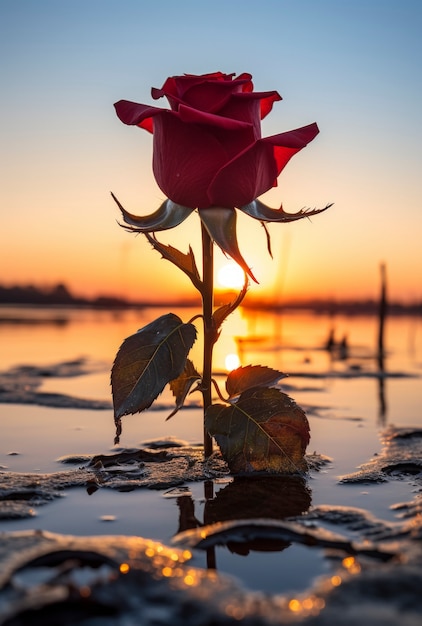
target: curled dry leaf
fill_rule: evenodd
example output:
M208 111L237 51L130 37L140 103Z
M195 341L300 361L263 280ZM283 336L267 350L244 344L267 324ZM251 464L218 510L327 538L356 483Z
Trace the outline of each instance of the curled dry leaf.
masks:
M237 402L229 406L217 404L211 406L206 410L205 424L208 431L216 440L232 474L262 471L273 473L299 473L308 469L304 456L309 440L309 425L304 411L287 395L275 388L252 388L242 393Z
M183 372L175 379L171 381L169 385L172 392L175 397L176 403L176 407L167 418L167 420L174 416L183 406L186 398L191 388L195 382L201 379L201 375L196 370L190 359L187 359Z

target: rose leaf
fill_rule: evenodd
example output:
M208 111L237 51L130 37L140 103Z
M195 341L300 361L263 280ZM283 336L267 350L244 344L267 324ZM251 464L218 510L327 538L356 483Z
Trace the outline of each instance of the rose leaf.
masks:
M164 244L158 241L155 236L151 235L148 233L144 233L153 247L159 252L161 253L162 257L175 265L180 269L188 276L195 287L202 293L202 285L192 248L189 246L189 253L183 253L173 246Z
M168 382L180 376L184 369L188 353L196 338L196 327L192 324L184 324L178 316L170 313L160 317L129 337L124 341L117 354L112 369L111 380L116 428L120 426L120 418L125 415L143 411L150 406Z
M249 389L256 387L264 387L276 384L281 378L287 377L287 375L277 370L264 366L255 366L249 365L244 367L240 367L231 371L228 375L226 382L226 389L231 399Z
M282 473L291 474L305 471L307 466L304 456L309 440L309 425L304 411L287 395L275 388L252 388L242 393L236 403L229 406L214 404L207 409L205 417L205 425L210 435L216 439L224 458L233 474L256 472Z

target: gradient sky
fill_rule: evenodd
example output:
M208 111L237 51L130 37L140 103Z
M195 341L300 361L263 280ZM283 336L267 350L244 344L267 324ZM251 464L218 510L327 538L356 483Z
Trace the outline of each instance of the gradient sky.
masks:
M77 294L111 293L144 299L192 294L188 279L151 249L145 238L126 233L116 224L119 216L108 192L113 191L130 212L152 213L164 199L152 175L152 137L140 129L124 126L115 116L113 103L122 98L150 104L150 87L161 87L167 76L186 73L227 72L251 72L256 91L277 89L283 97L263 123L263 135L275 134L317 121L321 133L309 146L293 158L279 178L279 186L262 197L269 205L291 211L335 202L334 207L319 217L287 225L271 225L274 259L267 259L264 231L256 220L242 219L239 228L239 246L261 284L251 289L254 295L348 298L377 297L380 262L386 262L390 295L408 302L422 299L422 253L421 169L422 157L422 2L416 0L188 0L149 2L142 0L0 0L1 166L0 284L31 283L48 286L62 280ZM200 235L197 215L186 224L169 232L161 239L186 251L190 242L197 251Z

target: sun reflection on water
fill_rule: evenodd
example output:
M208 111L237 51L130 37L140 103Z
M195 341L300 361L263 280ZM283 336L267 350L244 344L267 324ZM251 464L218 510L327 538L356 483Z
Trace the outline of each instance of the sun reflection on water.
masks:
M228 372L238 368L241 365L240 360L238 355L234 353L231 353L226 355L225 362L225 367Z

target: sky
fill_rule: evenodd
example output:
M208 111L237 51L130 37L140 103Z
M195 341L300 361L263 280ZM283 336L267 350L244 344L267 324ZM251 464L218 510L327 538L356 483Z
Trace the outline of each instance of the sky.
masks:
M213 72L252 73L256 91L277 90L283 98L263 122L263 136L279 133L317 121L321 132L316 139L292 159L279 177L278 186L261 197L268 205L291 212L307 207L334 206L322 215L290 224L270 224L274 259L268 257L264 232L258 222L242 215L239 221L239 246L260 284L251 286L251 295L260 298L373 298L378 296L380 263L386 264L390 298L412 303L422 299L421 200L422 127L422 2L418 0L251 0L162 0L156 3L139 0L0 0L0 137L0 285L35 283L47 287L62 281L78 295L110 294L143 300L181 299L195 293L186 277L151 248L144 237L127 233L118 225L119 215L109 193L113 191L130 213L149 214L165 200L152 175L152 136L137 128L123 125L114 114L113 102L124 99L166 107L166 101L152 101L150 87L161 87L167 76ZM184 224L163 234L160 239L187 252L189 244L199 256L200 230L197 214ZM216 269L228 261L217 252Z

